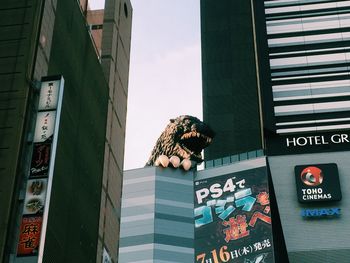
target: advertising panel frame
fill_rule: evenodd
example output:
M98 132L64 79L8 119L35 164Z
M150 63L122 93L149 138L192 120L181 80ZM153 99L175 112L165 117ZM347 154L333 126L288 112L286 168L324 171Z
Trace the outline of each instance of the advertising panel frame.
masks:
M195 263L209 262L213 263L232 262L242 263L251 262L260 262L273 263L275 259L274 252L271 216L271 204L269 199L268 170L265 157L254 160L245 161L241 163L205 170L206 176L201 176L195 180L195 194L194 199L195 221Z

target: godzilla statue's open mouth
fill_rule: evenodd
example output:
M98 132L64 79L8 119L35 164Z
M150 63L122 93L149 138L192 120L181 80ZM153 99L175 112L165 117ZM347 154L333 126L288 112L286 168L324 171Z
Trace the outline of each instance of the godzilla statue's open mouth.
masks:
M156 166L168 167L169 163L173 168L181 167L185 170L187 170L203 161L201 153L203 149L207 147L212 141L216 133L206 124L195 117L187 115L182 115L174 119L170 119L170 123L166 127L158 139L149 159L146 165L149 166L155 165Z
M188 154L197 162L202 162L203 160L201 154L202 149L206 148L211 142L212 138L199 132L195 131L191 131L182 135L182 136L179 143L181 148Z

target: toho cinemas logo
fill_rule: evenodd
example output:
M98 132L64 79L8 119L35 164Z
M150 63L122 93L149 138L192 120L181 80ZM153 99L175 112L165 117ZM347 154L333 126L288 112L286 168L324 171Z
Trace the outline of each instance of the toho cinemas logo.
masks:
M338 168L335 163L328 163L326 164L319 164L299 165L295 166L295 176L297 189L298 201L301 203L324 202L333 201L340 201L342 197L340 187Z
M311 136L291 137L287 137L286 140L286 146L289 147L300 147L316 145L340 144L349 143L350 143L350 136L347 134L342 133L344 134L334 134L330 136L319 135Z
M308 166L302 170L300 178L302 182L306 188L301 189L302 193L302 197L303 201L314 200L324 200L331 199L332 197L331 193L324 193L322 186L320 187L316 187L322 185L323 181L323 174L322 170L315 166Z

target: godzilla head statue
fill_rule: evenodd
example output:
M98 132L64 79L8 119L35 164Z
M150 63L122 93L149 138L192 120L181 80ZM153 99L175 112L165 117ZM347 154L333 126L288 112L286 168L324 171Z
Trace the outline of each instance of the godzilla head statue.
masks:
M181 165L186 170L190 169L194 164L203 162L201 151L210 144L215 134L210 127L195 117L187 115L183 115L171 120L158 139L149 159L146 166L160 166L167 167L169 164L176 168Z

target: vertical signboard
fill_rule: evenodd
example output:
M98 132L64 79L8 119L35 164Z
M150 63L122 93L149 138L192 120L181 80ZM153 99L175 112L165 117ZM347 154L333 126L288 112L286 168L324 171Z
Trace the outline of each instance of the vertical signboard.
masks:
M47 185L47 178L42 178L40 179L30 179L27 181L26 194L24 204L23 215L38 214L42 214L45 202Z
M36 216L23 216L21 223L20 232L20 240L18 245L18 249L17 251L18 255L33 255L38 253L38 249L40 240L42 221L42 217L43 216L40 215Z
M51 143L41 143L39 144L34 144L33 149L31 164L30 172L29 177L34 178L47 177L48 175L50 156L51 150Z
M26 191L18 244L17 249L17 257L30 256L39 256L39 262L41 262L40 255L40 250L42 251L45 238L47 220L54 164L60 113L62 102L64 81L63 77L59 76L53 77L46 77L42 79L34 136L33 145L33 149L26 187Z
M270 204L267 177L267 170L265 166L257 168L246 170L195 181L195 198L194 202L195 226L195 263L220 263L224 262L247 263L254 263L259 262L270 263L274 262Z

